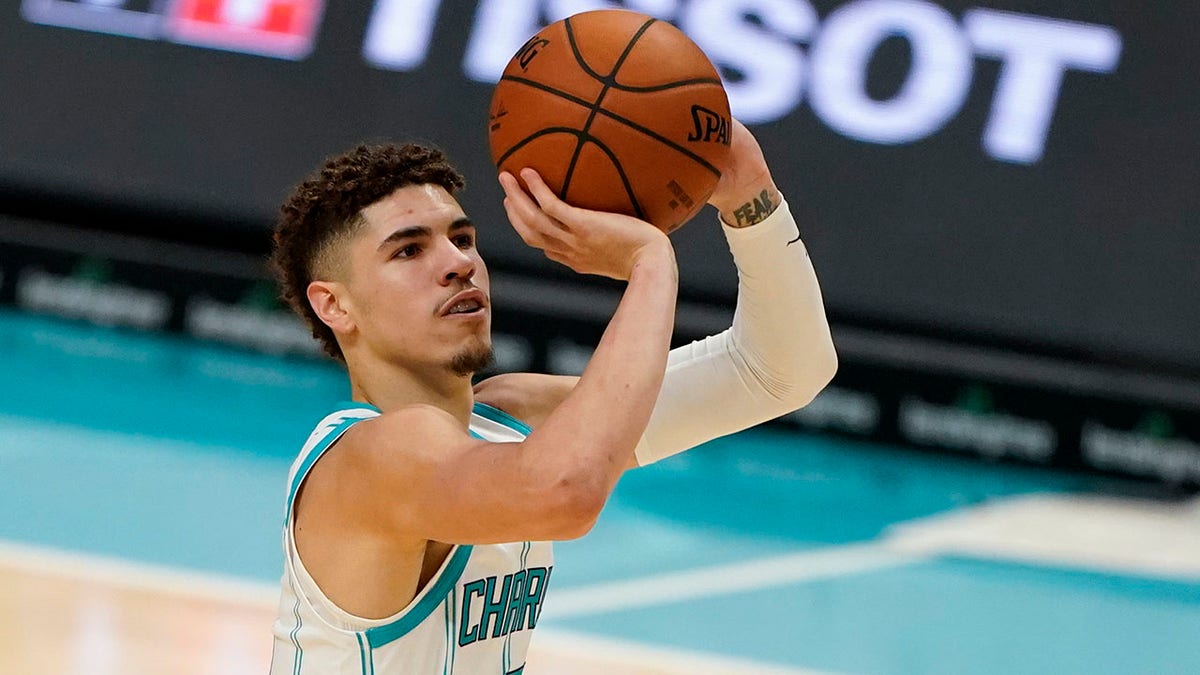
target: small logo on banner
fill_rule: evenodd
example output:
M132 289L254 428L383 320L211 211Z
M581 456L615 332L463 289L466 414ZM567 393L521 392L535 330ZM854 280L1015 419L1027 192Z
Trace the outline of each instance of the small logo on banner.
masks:
M286 59L299 60L311 53L324 6L324 0L22 0L22 15L33 23L154 40L161 39L197 46Z
M170 0L23 0L21 7L22 14L28 22L89 31L149 39L156 39L160 36L162 16Z
M178 0L169 12L167 30L171 40L199 46L292 59L301 59L311 53L323 7L323 0Z

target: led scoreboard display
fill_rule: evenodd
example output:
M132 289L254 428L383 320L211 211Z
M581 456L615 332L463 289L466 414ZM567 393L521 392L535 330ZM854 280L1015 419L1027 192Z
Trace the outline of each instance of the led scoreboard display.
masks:
M1169 1L879 0L385 0L334 3L317 0L26 0L0 14L0 189L189 214L249 229L268 227L280 198L322 158L366 139L423 139L443 146L469 177L464 203L482 227L481 240L493 265L542 272L553 267L506 229L486 145L487 106L493 84L512 53L539 27L576 11L621 5L676 23L704 49L724 75L734 113L759 131L778 181L800 219L835 318L1170 371L1200 375L1200 188L1200 81L1195 74L1200 4ZM676 234L686 294L728 300L735 281L726 261L711 262L723 245L716 229L703 222Z

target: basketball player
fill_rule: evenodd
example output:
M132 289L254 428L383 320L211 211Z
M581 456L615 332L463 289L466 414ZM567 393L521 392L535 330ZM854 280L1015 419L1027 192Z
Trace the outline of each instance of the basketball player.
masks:
M670 352L678 273L671 243L661 231L635 218L568 207L529 169L521 173L532 198L509 173L500 174L508 218L525 242L578 272L627 281L621 301L581 378L507 373L472 385L471 374L490 363L490 307L488 273L476 247L476 229L453 196L464 182L439 152L415 146L363 147L329 161L317 175L299 186L283 208L273 258L285 295L329 353L346 363L353 397L318 423L291 469L283 535L285 563L271 672L332 674L521 673L530 636L541 614L554 571L550 541L581 537L591 528L621 473L805 406L831 378L837 366L816 278L797 230L752 134L735 121L731 162L709 202L717 208L739 275L738 303L731 329Z

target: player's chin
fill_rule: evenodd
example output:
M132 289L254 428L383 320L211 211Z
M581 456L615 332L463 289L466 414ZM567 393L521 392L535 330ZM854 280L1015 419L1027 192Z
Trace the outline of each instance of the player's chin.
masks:
M465 346L452 357L449 364L449 369L457 375L462 376L468 376L487 368L494 363L494 352L490 338L488 338Z

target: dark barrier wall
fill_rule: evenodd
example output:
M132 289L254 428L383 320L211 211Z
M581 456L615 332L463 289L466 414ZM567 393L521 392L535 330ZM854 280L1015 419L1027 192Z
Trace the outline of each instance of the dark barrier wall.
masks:
M623 5L671 20L689 32L724 71L736 115L753 124L802 223L833 313L847 319L1169 371L1200 374L1200 83L1195 26L1200 25L1200 4L1173 0L1092 2L869 0L811 3L807 0L631 0ZM428 139L446 148L472 181L463 201L485 229L485 251L496 264L546 271L552 265L522 245L504 224L484 136L491 85L511 53L541 24L604 3L561 0L386 0L324 3L317 0L22 0L0 9L0 187L219 217L264 229L286 189L325 156L365 139ZM694 295L729 298L734 280L714 226L697 222L677 235L685 289Z

